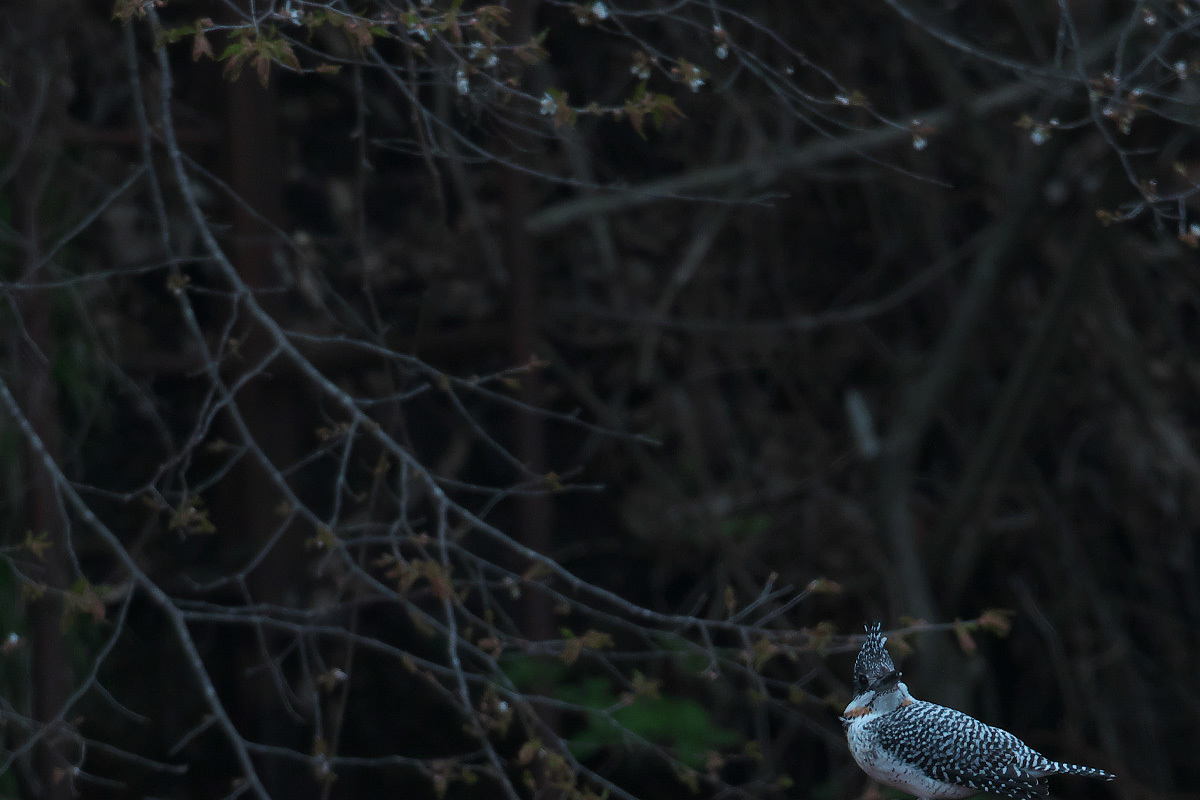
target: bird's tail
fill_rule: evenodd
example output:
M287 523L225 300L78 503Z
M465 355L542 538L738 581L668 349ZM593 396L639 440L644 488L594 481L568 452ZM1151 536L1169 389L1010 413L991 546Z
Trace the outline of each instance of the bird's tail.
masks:
M1116 775L1100 769L1085 766L1054 762L1054 772L1058 774L1064 774L1077 775L1095 778L1110 781L1114 779Z

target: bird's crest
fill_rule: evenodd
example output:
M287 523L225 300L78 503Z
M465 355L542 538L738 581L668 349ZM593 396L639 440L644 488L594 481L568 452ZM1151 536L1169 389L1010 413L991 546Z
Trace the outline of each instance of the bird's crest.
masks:
M896 672L895 666L888 652L884 647L886 640L881 631L881 623L877 621L865 626L867 637L855 661L854 672L855 693L859 694L876 682Z

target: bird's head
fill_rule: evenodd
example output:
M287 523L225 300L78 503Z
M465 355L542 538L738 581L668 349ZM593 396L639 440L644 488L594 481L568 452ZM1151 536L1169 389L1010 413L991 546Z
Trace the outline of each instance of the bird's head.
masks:
M849 726L852 720L889 712L914 702L905 684L900 681L901 676L884 646L887 638L882 635L880 622L876 622L866 626L867 637L855 661L854 674L854 697L842 715L843 725Z
M877 621L866 626L866 639L856 659L854 670L854 690L856 697L869 691L880 692L892 687L899 681L900 676L885 646L886 638L881 631L881 623Z

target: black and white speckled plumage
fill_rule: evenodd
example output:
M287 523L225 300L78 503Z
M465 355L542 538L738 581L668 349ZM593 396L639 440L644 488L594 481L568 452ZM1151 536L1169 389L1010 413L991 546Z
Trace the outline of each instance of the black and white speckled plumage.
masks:
M1044 778L1052 774L1075 774L1111 780L1113 776L1101 770L1051 761L1010 733L985 724L965 714L943 706L913 699L883 646L886 640L878 622L867 628L867 638L855 663L855 697L844 712L843 721L852 753L864 771L876 779L922 798L964 798L984 791L1020 800L1035 800L1048 794Z

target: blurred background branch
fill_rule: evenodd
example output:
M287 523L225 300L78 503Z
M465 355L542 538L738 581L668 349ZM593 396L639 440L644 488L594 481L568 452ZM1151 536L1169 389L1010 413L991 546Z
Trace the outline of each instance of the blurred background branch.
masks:
M1200 709L1197 404L1200 315L1196 36L1200 7L1185 0L1134 3L648 3L127 0L55 3L0 2L0 406L0 557L0 795L65 797L764 798L869 796L837 723L863 620L882 619L913 691L1012 730L1053 757L1106 767L1122 777L1103 789L1123 798L1194 796L1196 735L1185 711Z

